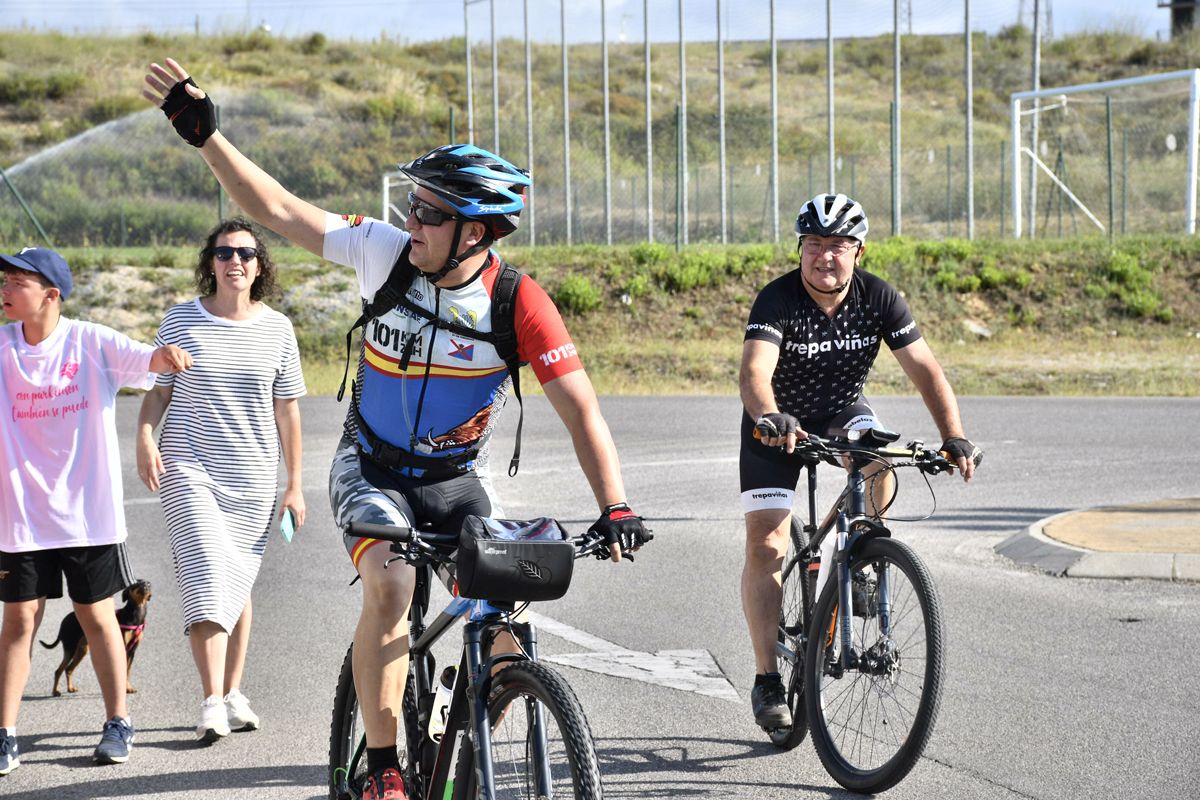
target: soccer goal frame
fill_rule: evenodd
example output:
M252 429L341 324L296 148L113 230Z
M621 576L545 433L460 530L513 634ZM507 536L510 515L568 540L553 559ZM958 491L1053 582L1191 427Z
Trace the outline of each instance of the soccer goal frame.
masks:
M407 201L407 191L415 190L416 186L403 172L397 170L383 174L381 187L382 201L382 208L380 218L383 222L391 223L393 214L398 218L400 228L406 223ZM401 205L397 206L392 199L394 192L399 196Z
M1010 98L1011 150L1011 202L1013 225L1013 238L1020 239L1022 235L1022 189L1021 174L1024 161L1021 156L1026 155L1054 181L1078 207L1103 230L1103 226L1040 160L1032 150L1021 142L1021 115L1035 110L1022 111L1022 102L1035 100L1045 97L1061 97L1071 94L1183 79L1190 80L1188 115L1186 215L1186 228L1189 235L1196 234L1198 130L1200 126L1200 69L1189 69L1123 79L1013 93Z

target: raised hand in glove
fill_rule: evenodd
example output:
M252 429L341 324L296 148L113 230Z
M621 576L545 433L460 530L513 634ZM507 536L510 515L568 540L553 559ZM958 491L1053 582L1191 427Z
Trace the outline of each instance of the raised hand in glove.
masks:
M155 63L150 65L151 73L144 78L153 91L143 90L143 96L161 108L181 137L194 147L201 147L217 129L215 107L211 99L200 89L184 69L172 59L168 58L166 63L169 70Z

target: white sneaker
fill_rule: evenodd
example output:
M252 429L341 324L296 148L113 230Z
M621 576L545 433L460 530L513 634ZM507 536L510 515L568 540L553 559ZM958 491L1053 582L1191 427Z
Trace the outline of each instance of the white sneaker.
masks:
M236 687L225 696L224 702L229 728L236 731L246 731L259 729L259 718L250 707L248 700Z
M197 740L211 744L231 733L224 704L219 696L213 695L208 697L202 702L200 722L196 729Z

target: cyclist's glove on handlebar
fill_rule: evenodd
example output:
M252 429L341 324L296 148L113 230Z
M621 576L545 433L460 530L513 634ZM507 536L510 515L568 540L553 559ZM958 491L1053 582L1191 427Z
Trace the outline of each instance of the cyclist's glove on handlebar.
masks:
M161 108L181 137L190 144L196 147L201 147L217 129L215 107L211 99L207 94L201 99L193 98L186 90L186 85L197 86L191 77L185 80L177 82L168 93Z
M755 424L755 430L764 438L785 437L789 434L795 433L801 429L799 422L794 416L784 413L768 413L761 416Z
M941 450L949 453L954 461L960 458L968 458L976 467L982 462L983 451L967 439L962 437L949 437L943 442Z
M653 535L643 525L642 518L633 513L626 503L618 503L606 507L598 520L589 528L587 532L601 536L608 545L617 543L624 552L638 547L653 539ZM598 557L607 557L607 551L600 551Z

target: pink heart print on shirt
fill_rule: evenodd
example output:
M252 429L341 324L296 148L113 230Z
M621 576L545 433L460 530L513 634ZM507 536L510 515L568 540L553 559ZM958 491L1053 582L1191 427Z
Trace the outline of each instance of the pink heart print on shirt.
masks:
M78 372L80 363L71 361L64 364L60 372L61 376L66 378L69 380L73 379Z

